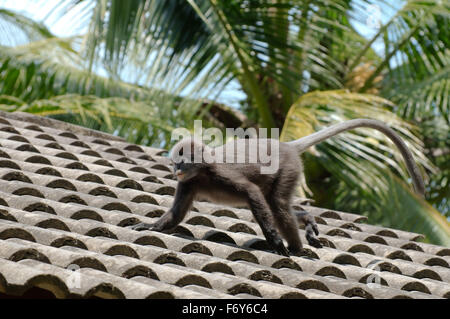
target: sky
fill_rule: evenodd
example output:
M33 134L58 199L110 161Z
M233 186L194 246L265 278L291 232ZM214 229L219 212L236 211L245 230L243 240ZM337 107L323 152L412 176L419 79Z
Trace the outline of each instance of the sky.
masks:
M81 15L78 13L82 10L89 12L91 1L86 1L86 6L78 6L78 11L73 10L62 18L59 17L60 12L51 11L63 0L0 0L0 8L6 8L16 11L37 21L43 21L52 33L60 37L68 37L76 35L84 34L87 30L88 25L87 20L83 21L78 20L80 16L90 17L87 15ZM361 23L355 20L352 23L357 31L364 37L369 38L375 35L380 24L386 23L396 13L397 9L403 5L404 1L390 1L374 0L374 5L368 5L360 0L354 0L360 3L365 9L368 15L367 19ZM218 101L234 107L238 107L240 101L245 99L245 94L241 91L238 81L232 81L227 86L218 99ZM378 54L382 55L384 51L383 43L377 40L372 47ZM105 72L97 72L102 75Z
M67 37L85 33L87 29L87 24L83 24L75 19L74 18L79 11L73 11L65 16L63 19L57 19L57 14L51 10L59 5L57 4L63 2L60 0L0 0L0 7L1 7L13 10L31 18L36 21L41 21L45 20L45 25L50 29L52 33L60 37ZM83 27L77 26L79 23Z

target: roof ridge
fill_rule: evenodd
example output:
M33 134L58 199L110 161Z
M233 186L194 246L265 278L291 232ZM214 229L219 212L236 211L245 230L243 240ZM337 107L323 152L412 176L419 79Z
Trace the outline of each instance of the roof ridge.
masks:
M103 132L86 128L81 126L46 117L42 116L32 115L33 114L18 111L12 112L6 112L0 110L0 117L8 118L14 120L32 123L47 127L64 130L77 134L88 136L97 137L115 141L125 141L124 138Z

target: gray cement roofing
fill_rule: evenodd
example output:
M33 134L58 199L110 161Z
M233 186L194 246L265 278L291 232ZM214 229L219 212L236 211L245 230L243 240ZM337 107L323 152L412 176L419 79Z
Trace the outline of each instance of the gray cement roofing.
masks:
M319 226L319 238L325 247L318 249L305 245L306 256L287 258L273 253L269 250L259 227L255 222L250 211L196 201L192 210L172 234L147 231L137 232L125 227L140 222L153 222L171 205L176 184L163 150L130 144L120 138L57 121L21 113L0 112L0 294L19 296L36 287L47 290L59 298L93 297L120 298L450 298L450 248L417 242L423 235L366 224L363 216L313 207L306 199L296 198L294 208L302 207L314 216ZM304 230L300 228L301 236L304 242Z

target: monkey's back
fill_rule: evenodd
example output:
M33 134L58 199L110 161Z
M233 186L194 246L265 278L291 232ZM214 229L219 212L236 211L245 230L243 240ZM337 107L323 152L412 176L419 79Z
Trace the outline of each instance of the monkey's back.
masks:
M302 170L302 164L296 148L286 143L280 142L274 139L236 139L214 149L217 167L220 171L227 170L232 170L237 178L243 177L260 187L264 194L270 193L274 183L280 180L281 176L297 180Z

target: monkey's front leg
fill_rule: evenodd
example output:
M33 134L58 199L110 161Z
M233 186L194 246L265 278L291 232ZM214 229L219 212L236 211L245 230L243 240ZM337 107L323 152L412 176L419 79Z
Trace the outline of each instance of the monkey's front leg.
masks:
M251 184L245 187L246 191L247 190L249 205L254 216L256 220L260 226L266 239L268 243L278 254L283 255L289 257L289 251L285 246L282 239L276 229L273 221L273 217L269 206L259 188L255 184Z
M163 231L172 229L178 225L184 218L186 214L191 206L194 196L194 189L192 185L188 185L184 183L178 183L173 204L171 208L164 214L160 218L156 223L152 224L145 223L141 223L131 226L131 229L139 231L142 230Z

